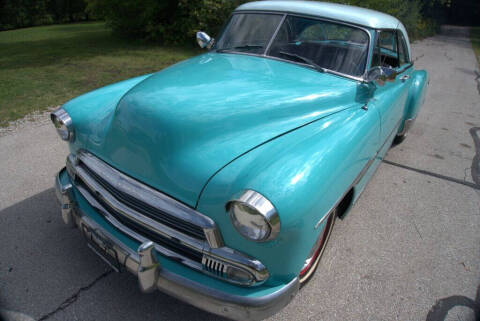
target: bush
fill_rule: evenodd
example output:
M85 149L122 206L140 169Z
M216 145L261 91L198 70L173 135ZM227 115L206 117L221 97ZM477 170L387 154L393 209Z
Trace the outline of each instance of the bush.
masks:
M411 0L402 1L394 0L384 0L380 1L376 0L348 0L344 1L340 0L329 0L335 2L358 6L386 13L399 19L404 25L407 30L409 37L411 41L432 35L436 32L438 25L433 19L425 18L422 11L428 7L433 6L431 3L436 1L434 0L429 1Z
M145 39L167 44L175 44L192 43L196 31L203 30L215 36L233 9L242 2L249 2L240 0L148 0L86 0L88 4L87 11L94 15L104 17L109 26L116 32L127 36ZM423 11L433 12L433 9L443 5L444 0L408 0L404 1L392 0L329 0L335 2L363 7L387 13L400 19L406 27L409 35L412 40L433 34L438 26L433 19L424 17Z
M135 0L87 0L88 4L87 10L95 15L104 17L108 25L117 33L132 37L141 38L167 44L180 44L192 41L196 31L201 30L207 31L212 35L216 34L238 2L230 0L202 0L198 1L178 0L166 0L162 1L152 0L139 1Z
M84 0L0 0L0 31L4 30L48 24L79 21L89 19L85 12L85 4Z

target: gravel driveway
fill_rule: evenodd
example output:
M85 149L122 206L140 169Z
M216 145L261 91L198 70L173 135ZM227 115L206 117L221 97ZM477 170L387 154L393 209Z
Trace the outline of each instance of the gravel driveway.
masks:
M426 68L431 76L426 103L405 142L391 149L357 204L344 220L338 220L323 259L314 277L300 292L290 305L271 320L473 320L480 317L480 183L479 179L480 141L480 94L477 85L478 69L468 36L468 29L445 26L443 33L412 45L416 68ZM63 166L68 150L45 117L40 120L0 136L0 306L3 310L16 311L23 314L8 313L12 319L71 320L220 320L216 317L161 293L141 294L136 280L132 275L112 273L99 258L88 249L79 232L63 225L52 185L55 173Z

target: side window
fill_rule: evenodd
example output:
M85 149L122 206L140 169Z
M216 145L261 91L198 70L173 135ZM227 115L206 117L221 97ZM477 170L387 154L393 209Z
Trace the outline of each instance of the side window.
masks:
M399 50L399 59L400 65L402 65L410 62L408 52L406 41L404 37L402 32L400 30L396 32L398 32Z
M372 67L378 66L389 67L395 68L400 66L397 51L397 39L396 32L392 30L382 30L377 32L376 42L374 50L372 61Z
M383 49L393 52L395 52L397 43L396 40L396 36L395 32L391 31L380 31L378 39L378 45Z

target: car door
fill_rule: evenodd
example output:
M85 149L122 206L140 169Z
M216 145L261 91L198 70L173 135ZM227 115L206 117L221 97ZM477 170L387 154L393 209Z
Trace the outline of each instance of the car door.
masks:
M393 68L398 74L393 81L386 81L383 86L377 84L373 94L373 100L368 104L376 106L380 113L381 123L381 142L385 143L393 138L397 132L403 118L403 114L408 95L409 73L412 70L405 69L403 62L399 54L399 44L397 30L390 29L388 30L381 30L376 32L376 38L374 50L372 58L371 68L378 66ZM405 49L403 44L400 45Z

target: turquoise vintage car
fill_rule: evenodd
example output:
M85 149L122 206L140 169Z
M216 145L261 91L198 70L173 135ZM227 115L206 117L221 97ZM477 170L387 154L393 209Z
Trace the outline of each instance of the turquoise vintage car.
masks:
M71 152L56 179L56 188L65 223L79 228L87 238L89 246L116 270L127 270L137 275L142 291L160 290L205 310L234 319L260 319L270 316L288 304L316 269L335 219L346 214L357 199L394 140L400 141L409 129L423 102L428 81L426 71L414 71L408 36L404 27L396 18L375 11L329 3L293 1L263 1L244 4L235 10L216 41L203 32L197 34L197 42L210 51L155 73L127 80L87 93L66 103L50 116L61 138L68 142Z

